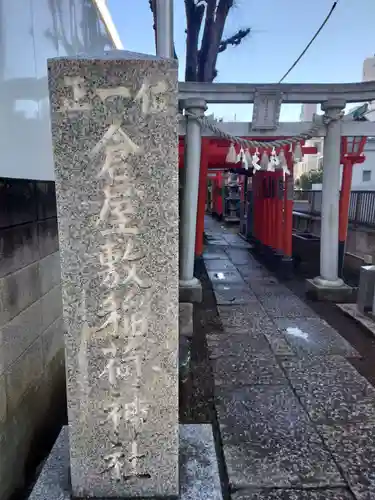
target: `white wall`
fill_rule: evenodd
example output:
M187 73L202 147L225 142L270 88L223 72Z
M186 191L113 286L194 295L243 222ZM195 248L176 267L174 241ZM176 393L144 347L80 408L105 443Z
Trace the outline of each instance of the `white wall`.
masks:
M50 126L46 60L51 57L73 55L80 53L100 55L104 50L111 48L110 42L90 0L0 0L0 177L6 177L43 180L54 180Z
M313 117L313 115L317 113L317 104L313 103L305 103L301 105L300 121L308 121L308 122L312 121Z
M366 58L364 61L363 66L363 74L362 81L366 82L367 81L374 81L375 79L375 56L371 56L373 57Z
M307 173L312 170L318 170L322 156L323 146L323 138L315 138L305 141L305 146L313 146L317 147L318 152L315 154L305 154L301 161L297 162L294 166L294 179L299 179L302 174Z
M371 139L368 139L364 152L366 158L363 164L356 165L353 167L352 186L352 190L368 190L375 191L375 140ZM363 171L371 171L370 177L371 176L370 180L366 181L363 180Z

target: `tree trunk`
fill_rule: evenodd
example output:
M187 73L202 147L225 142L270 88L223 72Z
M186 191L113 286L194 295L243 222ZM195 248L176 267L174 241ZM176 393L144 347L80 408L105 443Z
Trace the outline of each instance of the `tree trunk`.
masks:
M207 10L205 22L205 27L203 35L201 49L199 55L199 60L198 79L202 82L212 82L216 76L216 66L217 58L226 20L230 9L233 5L233 0L219 0L218 6L216 0L207 0Z
M194 0L185 0L185 6L187 26L186 33L186 56L185 79L187 81L198 81L198 76L197 72L198 68L198 46L200 29L204 14L205 9L204 5L197 6L194 2Z

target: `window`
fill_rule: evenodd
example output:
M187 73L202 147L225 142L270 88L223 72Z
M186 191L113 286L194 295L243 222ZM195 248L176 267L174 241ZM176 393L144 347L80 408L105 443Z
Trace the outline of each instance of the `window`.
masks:
M363 170L362 175L362 180L363 182L367 182L371 180L371 172L372 174L371 170Z

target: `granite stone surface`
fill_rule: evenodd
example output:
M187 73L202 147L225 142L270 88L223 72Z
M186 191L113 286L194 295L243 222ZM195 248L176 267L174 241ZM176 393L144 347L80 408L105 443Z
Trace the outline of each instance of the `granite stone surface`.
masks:
M323 357L317 357L301 359L291 358L281 361L293 388L312 420L319 424L341 424L361 422L371 422L375 424L375 389L354 368L349 362L339 356Z
M235 327L242 330L243 332L252 331L256 333L262 333L261 327L268 324L270 328L274 329L275 327L271 320L267 316L265 311L257 299L250 299L245 306L218 306L219 316L224 328L227 327ZM263 321L264 325L261 325Z
M247 249L235 248L231 246L226 248L225 251L230 259L236 266L240 266L253 267L257 264L255 260L252 256Z
M251 286L252 281L267 279L271 276L269 271L256 261L252 259L247 261L245 256L238 256L234 258L234 262L232 261L236 266L240 273ZM242 264L237 263L240 262L242 257Z
M318 317L314 311L296 296L286 293L267 295L262 295L254 290L260 302L270 317L275 318L316 318Z
M180 337L185 336L191 338L193 334L193 303L183 303L179 302L179 333Z
M375 498L375 476L374 472L375 454L375 427L373 423L354 423L356 424L319 426L319 431L323 437L325 444L332 454L334 459L339 463L344 477L357 500L371 500Z
M242 249L250 249L253 247L250 244L238 235L236 234L235 234L228 233L223 235L223 237L228 243L231 247Z
M221 249L217 247L210 246L206 246L202 255L204 260L204 261L211 260L228 260L228 255Z
M280 283L279 283L277 279L273 277L263 277L265 278L253 280L250 284L251 289L257 294L255 295L264 296L271 296L280 295L284 296L293 297L292 292L286 287Z
M320 489L316 490L286 489L248 489L239 491L231 495L231 500L354 500L353 496L348 489L341 488L331 489Z
M215 334L207 335L207 343L208 345L210 358L214 359L222 357L227 358L232 357L236 361L241 360L246 360L250 357L256 355L272 356L270 345L263 335L251 335L244 333L239 333L239 334L226 336L219 334Z
M295 356L296 354L295 350L291 346L288 342L284 335L278 330L275 325L274 328L266 331L264 335L271 347L271 349L276 356Z
M221 485L211 424L189 424L180 426L180 443L179 447L180 463L180 500L222 500ZM30 495L28 500L71 500L71 492L69 454L69 434L68 427L64 426L52 450ZM122 496L116 499L121 500Z
M244 385L267 384L287 384L286 379L275 358L272 354L265 352L263 355L259 353L255 356L250 354L248 357L243 356L239 359L235 357L219 357L212 360L213 372L214 372L215 386L219 387L224 386L231 386L236 387ZM259 337L256 342L260 342Z
M222 500L222 495L220 479L212 428L211 424L187 424L180 427L180 500Z
M218 259L216 260L212 259L208 259L205 263L206 270L209 271L219 271L223 272L228 271L236 271L236 267L234 265L230 260Z
M348 357L354 357L358 356L358 352L335 330L326 322L320 318L311 318L275 318L274 320L277 327L285 336L288 342L294 349L297 353L301 354L340 355Z
M66 337L68 408L70 431L72 487L74 496L83 497L173 495L178 493L178 224L177 65L176 61L122 51L115 51L102 58L49 59L49 79L60 242L64 316L67 333Z
M311 424L306 414L290 388L286 386L268 386L263 385L236 389L216 389L217 410L223 443L223 449L230 483L234 487L330 487L346 485L337 467L318 434Z
M230 269L226 270L222 270L208 271L208 275L214 287L219 284L230 283L236 283L240 284L245 285L244 280L236 269Z
M229 283L225 284L214 285L214 293L217 305L238 305L247 304L249 300L256 298L252 291L251 291L247 285L233 284Z

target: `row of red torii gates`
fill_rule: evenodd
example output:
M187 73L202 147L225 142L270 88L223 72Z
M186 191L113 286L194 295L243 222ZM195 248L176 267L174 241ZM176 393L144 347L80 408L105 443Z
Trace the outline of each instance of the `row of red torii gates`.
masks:
M274 172L260 170L253 176L253 209L255 213L253 231L253 237L263 244L269 247L285 258L292 259L293 203L294 186L293 171L293 150L289 144L275 149L277 154L283 149L288 169L290 173L285 175L281 169ZM196 228L195 253L197 257L202 256L204 243L204 221L206 202L208 174L231 169L241 170L242 163L228 163L227 156L230 141L226 139L209 137L202 137ZM352 172L353 165L361 163L365 160L363 152L366 141L366 137L361 137L359 146L353 153L346 137L341 137L341 162L344 166L340 198L339 223L339 245L343 246L340 258L342 260L347 231ZM179 137L179 169L184 167L184 153L185 145L184 136ZM242 139L266 142L271 140L286 139L277 137L242 137ZM302 154L317 154L316 147L301 144ZM255 148L248 148L251 155L257 151L262 156L264 148ZM265 151L270 155L272 147ZM252 166L247 175L252 175ZM271 188L267 187L267 183L271 183ZM266 189L269 195L264 195Z

